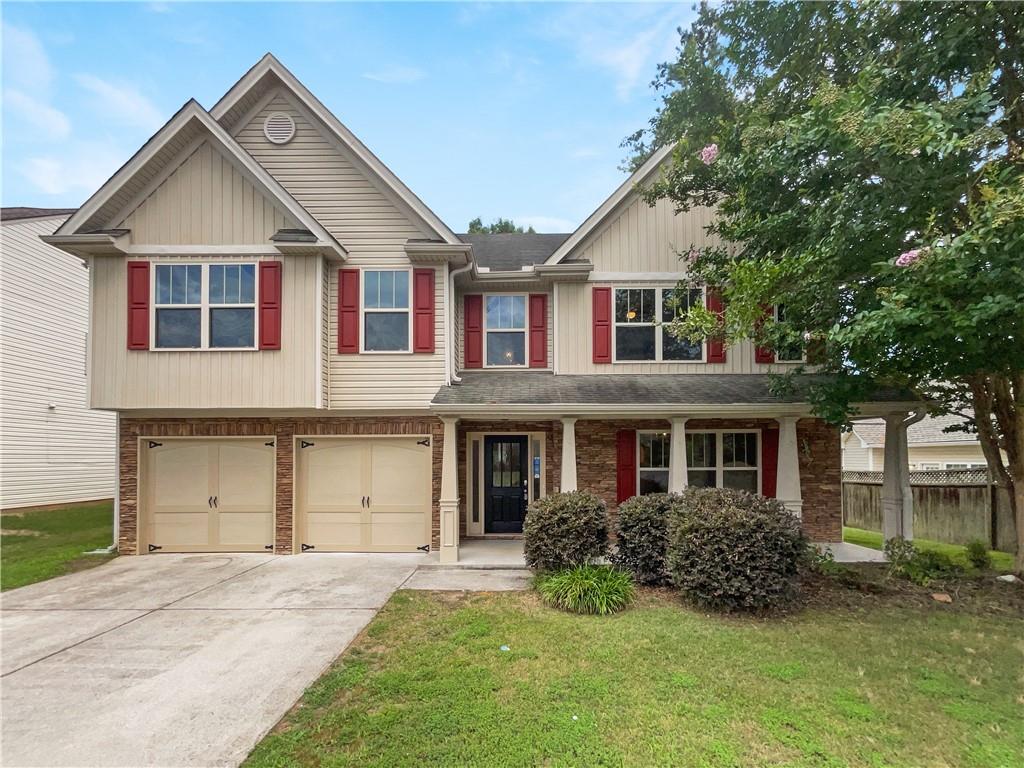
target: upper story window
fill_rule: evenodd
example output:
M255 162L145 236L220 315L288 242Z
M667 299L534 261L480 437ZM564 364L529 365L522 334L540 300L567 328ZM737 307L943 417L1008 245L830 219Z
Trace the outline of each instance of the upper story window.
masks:
M254 349L256 333L256 264L246 263L214 264L156 264L154 270L153 349Z
M409 352L411 331L410 292L410 272L406 270L364 270L363 275L363 352Z
M618 362L636 361L655 362L701 362L704 358L704 344L676 339L664 329L663 323L672 321L678 314L685 313L691 306L704 304L703 289L644 288L620 288L614 290L614 359Z
M485 321L484 325L485 365L489 367L510 367L526 365L526 295L485 295Z
M802 345L800 343L779 347L775 352L775 358L777 362L803 362L805 359L805 351ZM780 304L775 306L775 318L777 322L785 322L786 318L786 308L784 304Z

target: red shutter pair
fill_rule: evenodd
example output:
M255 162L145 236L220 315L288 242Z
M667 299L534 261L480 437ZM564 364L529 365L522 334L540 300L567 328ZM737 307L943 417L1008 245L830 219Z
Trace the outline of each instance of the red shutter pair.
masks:
M595 364L610 364L612 360L612 287L592 287L592 359ZM707 339L707 353L706 362L711 363L726 363L725 339ZM721 316L724 312L722 297L718 290L709 288L706 293L706 306L708 310Z
M413 327L413 341L412 352L417 353L433 353L435 349L435 270L431 268L413 269L413 295L412 299ZM359 309L360 269L340 269L338 276L338 353L343 354L358 354L360 334Z
M259 321L259 333L258 348L262 350L281 350L282 290L282 263L275 261L259 262L259 295L258 299ZM150 337L149 315L150 311L150 261L128 261L127 266L127 349L132 350L148 350Z
M466 369L482 368L484 364L483 355L483 295L471 294L464 297L464 347L463 364ZM531 294L528 298L529 313L528 328L528 361L531 368L548 368L547 349L547 294Z
M775 357L774 350L770 347L757 346L755 349L755 363L770 364L775 362ZM765 320L771 318L773 313L772 308L768 305L762 305L762 318L757 325L758 331L762 327Z

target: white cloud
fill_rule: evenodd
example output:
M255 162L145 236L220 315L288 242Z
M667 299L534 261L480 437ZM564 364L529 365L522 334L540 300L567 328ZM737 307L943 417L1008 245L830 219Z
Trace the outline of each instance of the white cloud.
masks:
M535 231L543 233L566 233L574 231L577 227L578 223L564 218L545 216L539 216L519 215L511 218L516 224L525 228L533 227Z
M72 142L61 156L53 154L26 158L18 167L21 174L41 192L52 195L64 195L74 192L80 192L84 195L93 193L112 175L123 162L125 153L111 144L92 142Z
M160 110L147 98L131 85L111 83L93 75L83 73L74 75L76 82L99 99L98 109L106 119L111 119L149 130L154 130L164 123L164 117Z
M47 91L53 78L53 71L44 47L32 30L3 23L2 28L2 37L4 80L4 88L16 87L29 92Z
M3 92L3 101L6 114L24 122L50 140L58 140L67 138L71 131L71 125L69 120L63 112L24 93L19 90L8 89Z
M396 65L372 72L363 73L361 77L374 81L384 83L392 83L407 84L417 82L425 78L426 74L423 70L413 67Z

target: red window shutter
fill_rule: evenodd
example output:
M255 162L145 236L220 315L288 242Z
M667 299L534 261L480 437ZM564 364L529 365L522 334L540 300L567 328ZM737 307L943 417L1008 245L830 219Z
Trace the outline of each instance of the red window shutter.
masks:
M769 347L761 347L755 347L755 363L765 363L769 364L775 362L774 350ZM759 329L764 320L772 316L772 310L770 306L766 305L762 305L763 319L758 325Z
M127 303L128 307L127 322L127 349L132 350L149 350L150 274L150 263L145 261L128 261L127 266Z
M414 331L413 352L418 353L433 353L435 349L435 293L434 289L435 277L434 268L413 269L413 325Z
M761 479L762 495L773 498L776 496L778 459L779 429L775 428L762 429L761 437L762 443L761 449L762 457Z
M338 353L343 354L359 354L359 295L360 271L356 269L340 269L338 274L339 278L338 295Z
M725 342L723 338L709 338L707 341L707 357L706 359L708 363L726 363L726 353ZM706 292L706 308L711 312L717 313L721 317L724 313L724 303L720 292L716 289L712 288L708 288Z
M278 261L268 261L259 263L259 350L281 350L281 334L282 312L281 308L282 286L282 263Z
M618 430L617 435L617 503L620 503L636 495L637 468L636 463L636 453L637 447L635 430Z
M593 363L598 364L612 363L611 339L612 291L611 287L593 287L592 292L593 330Z
M477 294L464 296L464 368L483 368L483 327L482 296Z
M529 368L547 368L547 294L530 294L529 299Z

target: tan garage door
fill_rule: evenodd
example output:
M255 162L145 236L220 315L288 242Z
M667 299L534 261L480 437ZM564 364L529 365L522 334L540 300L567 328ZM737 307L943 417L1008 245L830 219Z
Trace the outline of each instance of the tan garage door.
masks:
M318 551L342 551L393 552L412 551L428 543L431 502L431 451L429 437L401 437L363 438L308 438L299 442L297 489L298 536L303 548Z
M273 544L274 478L274 446L266 444L268 438L227 440L177 440L161 438L157 440L144 440L142 446L146 461L142 492L146 530L145 542L152 552L154 547L165 552L244 551L262 551Z

